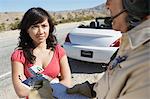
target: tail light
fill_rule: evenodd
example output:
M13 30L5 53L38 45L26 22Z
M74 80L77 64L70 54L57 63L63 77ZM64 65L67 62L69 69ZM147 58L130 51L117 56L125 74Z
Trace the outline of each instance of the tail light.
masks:
M118 39L109 46L111 47L119 47L121 42L121 38Z
M69 32L66 37L65 42L71 42L69 36Z

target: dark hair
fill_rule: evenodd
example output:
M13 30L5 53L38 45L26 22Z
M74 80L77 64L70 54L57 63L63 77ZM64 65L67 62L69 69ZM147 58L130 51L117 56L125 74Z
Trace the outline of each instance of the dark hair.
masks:
M33 50L35 47L33 43L31 38L27 32L27 30L31 27L29 26L37 24L39 23L43 23L41 22L45 21L45 19L48 19L49 27L50 27L48 39L47 37L46 41L47 45L47 49L52 48L52 50L54 50L56 43L57 45L57 40L55 36L54 34L53 36L53 33L55 29L51 16L48 13L48 12L41 8L37 7L38 8L32 7L34 8L30 8L24 15L20 24L20 29L21 29L20 33L19 40L18 48L23 50L25 56L30 63L34 63L34 62L36 58L33 54Z

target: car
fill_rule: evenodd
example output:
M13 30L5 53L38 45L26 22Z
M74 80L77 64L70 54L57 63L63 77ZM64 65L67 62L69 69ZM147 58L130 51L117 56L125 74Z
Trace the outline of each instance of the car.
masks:
M122 36L120 31L117 31L113 30L111 24L108 24L109 22L105 20L109 20L109 18L105 18L104 20L100 18L96 18L96 20L89 23L91 24L87 25L80 25L72 30L73 31L70 31L66 37L65 41L63 45L63 47L66 51L67 56L70 58L83 61L98 63L105 63L105 64L109 63L110 59L115 52L116 52L120 45L120 40L121 36ZM100 21L97 20L100 19ZM103 24L100 24L101 23Z

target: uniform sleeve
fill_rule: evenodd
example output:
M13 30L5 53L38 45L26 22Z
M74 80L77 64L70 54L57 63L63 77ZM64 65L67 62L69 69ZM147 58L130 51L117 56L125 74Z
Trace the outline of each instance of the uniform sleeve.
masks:
M12 53L11 57L11 61L15 61L19 62L23 64L25 63L25 58L22 50L16 50Z
M66 56L66 53L64 49L64 48L59 45L56 45L56 49L58 53L58 55L59 61L65 54Z
M148 86L144 86L143 88L136 89L129 93L127 93L124 95L116 99L149 99L150 97L150 93L149 95L150 91L150 87L147 85Z
M150 99L150 67L147 65L149 65L149 61L148 60L146 64L146 61L143 61L143 64L139 64L139 68L133 69L135 70L134 72L136 73L132 74L133 76L130 75L131 78L128 79L130 79L130 83L129 80L126 85L127 85L129 86L124 88L126 88L124 92L124 95L121 96L117 99Z

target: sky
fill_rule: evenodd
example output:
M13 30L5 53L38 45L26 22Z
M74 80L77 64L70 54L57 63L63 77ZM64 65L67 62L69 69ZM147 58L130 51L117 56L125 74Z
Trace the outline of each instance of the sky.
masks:
M49 11L57 11L72 10L80 9L85 8L89 8L94 7L103 3L107 1L105 0L0 0L0 12L24 12L28 10L29 8L34 7L41 7Z

